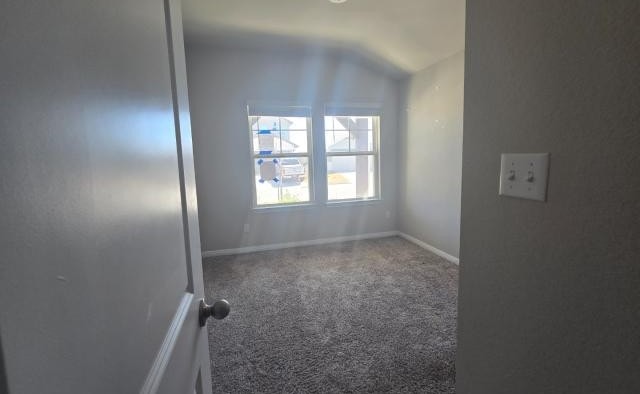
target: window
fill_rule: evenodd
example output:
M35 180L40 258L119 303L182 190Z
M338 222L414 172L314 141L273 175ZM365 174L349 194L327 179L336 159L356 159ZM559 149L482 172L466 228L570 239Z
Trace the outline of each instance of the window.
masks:
M376 116L347 116L344 112L339 114L333 114L325 116L325 148L327 163L327 188L329 201L338 201L372 199L379 198L378 168L379 164L378 143L380 117Z
M253 207L288 205L309 203L313 200L313 186L311 166L311 126L310 107L268 107L248 106L248 119L251 136L253 170L252 175L254 192Z

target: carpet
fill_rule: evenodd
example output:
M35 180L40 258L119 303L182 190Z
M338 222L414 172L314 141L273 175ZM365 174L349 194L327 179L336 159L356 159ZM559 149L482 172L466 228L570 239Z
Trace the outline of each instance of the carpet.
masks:
M455 393L456 310L458 273L457 266L399 237L377 239L210 258L205 259L203 264L207 301L226 298L233 308L225 320L208 322L213 386L214 393Z

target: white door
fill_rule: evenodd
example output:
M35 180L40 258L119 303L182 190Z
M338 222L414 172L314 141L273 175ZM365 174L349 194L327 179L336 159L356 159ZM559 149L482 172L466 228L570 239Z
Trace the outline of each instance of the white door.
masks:
M13 0L0 3L0 371L0 392L14 394L53 393L211 393L207 334L198 321L198 309L203 290L195 186L179 1L167 0L59 0L53 1Z

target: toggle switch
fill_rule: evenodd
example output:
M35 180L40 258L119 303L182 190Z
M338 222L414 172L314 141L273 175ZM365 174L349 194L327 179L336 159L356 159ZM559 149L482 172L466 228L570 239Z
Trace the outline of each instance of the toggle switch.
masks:
M532 183L530 182L534 182L534 175L532 171L528 171L528 174L526 178L526 181Z
M546 194L549 163L549 153L543 153L525 154L520 153L516 154L501 154L501 161L499 189L499 194L503 196L507 196L544 201L546 200Z

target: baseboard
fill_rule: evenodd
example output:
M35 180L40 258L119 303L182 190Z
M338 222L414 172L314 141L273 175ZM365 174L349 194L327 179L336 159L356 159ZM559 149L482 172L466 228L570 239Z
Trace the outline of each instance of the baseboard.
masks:
M389 231L385 232L371 233L347 236L335 237L284 243L271 244L241 247L239 248L223 249L210 251L203 251L202 258L219 256L240 254L265 251L284 249L296 247L318 245L341 242L381 238L395 236L399 236L459 266L459 258L449 254L435 247L405 233L398 231Z
M451 255L443 251L416 238L399 231L397 235L425 249L459 266L459 258Z
M303 246L308 246L326 244L340 242L353 241L388 237L400 235L398 231L388 231L386 232L370 233L347 236L335 237L284 243L250 246L237 248L208 251L203 251L202 256L204 258L209 257L239 254L273 250L284 249Z

